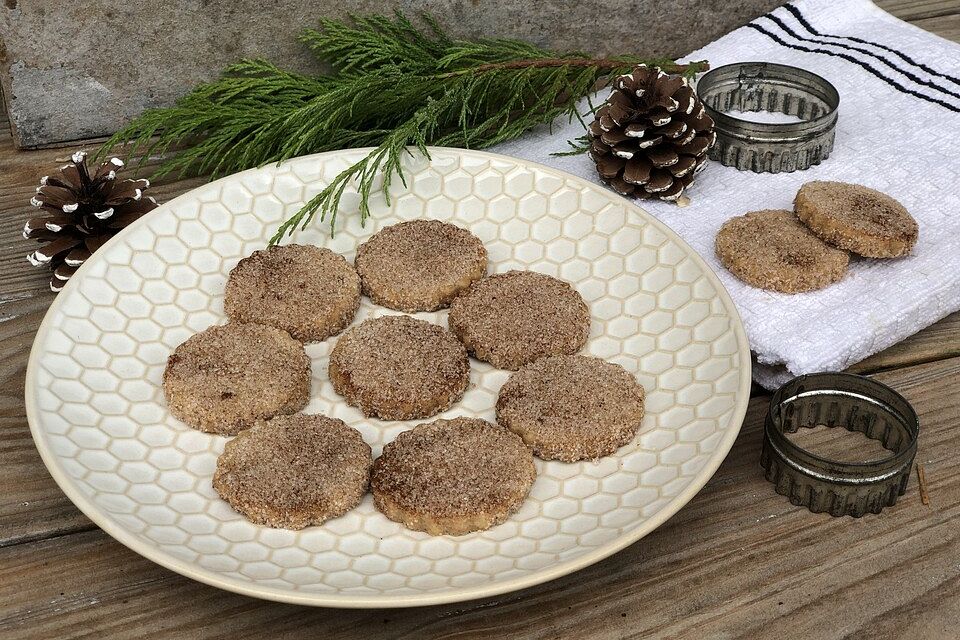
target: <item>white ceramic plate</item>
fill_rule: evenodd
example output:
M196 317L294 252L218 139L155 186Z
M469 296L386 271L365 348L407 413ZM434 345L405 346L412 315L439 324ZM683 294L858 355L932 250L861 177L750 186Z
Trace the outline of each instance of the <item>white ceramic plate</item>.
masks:
M189 335L224 320L222 302L226 275L239 259L264 246L278 224L341 170L362 156L362 150L315 155L230 176L174 199L119 234L90 258L54 301L40 328L29 361L26 385L27 415L37 447L58 485L87 516L120 542L161 565L211 585L254 596L302 604L351 607L408 606L457 601L502 593L550 580L594 563L648 534L688 502L718 468L738 434L751 389L749 348L737 311L717 278L699 257L669 229L636 206L599 186L539 165L479 152L434 148L431 161L412 156L406 163L408 190L398 185L389 208L379 197L365 229L358 222L355 194L345 198L336 236L322 223L296 236L296 242L324 245L352 259L357 245L384 225L420 217L443 219L471 229L488 247L493 273L515 268L535 270L569 280L589 304L593 320L587 352L626 366L647 389L647 415L635 441L600 461L571 464L537 461L539 476L526 503L509 521L490 530L460 537L435 537L408 530L377 513L368 494L359 507L341 518L297 532L265 528L248 523L215 495L210 479L226 439L197 432L169 416L160 385L166 358ZM333 340L306 349L313 360L313 397L306 410L334 416L359 429L375 453L413 423L373 421L339 399L327 377L327 360ZM473 360L470 387L463 400L442 416L470 415L493 420L497 391L509 374ZM364 300L356 319L390 313ZM446 326L445 311L417 315Z

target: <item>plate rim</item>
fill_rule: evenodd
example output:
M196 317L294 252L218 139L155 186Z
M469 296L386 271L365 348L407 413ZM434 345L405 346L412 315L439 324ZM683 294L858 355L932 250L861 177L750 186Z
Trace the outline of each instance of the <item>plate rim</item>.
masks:
M702 269L731 313L733 329L739 343L740 379L731 420L735 425L718 445L717 452L682 491L636 530L621 536L584 554L530 573L497 582L433 592L379 595L303 592L229 579L214 571L171 555L117 524L83 493L59 463L59 458L52 452L40 427L34 382L41 350L51 326L53 316L65 298L62 294L78 286L79 278L72 276L48 308L34 338L27 364L24 395L26 414L31 436L44 464L60 489L80 511L109 536L138 555L190 579L231 592L266 600L301 605L342 608L400 608L454 603L501 595L545 583L586 568L620 551L650 534L680 510L704 487L727 457L740 432L749 403L752 380L752 364L748 339L738 310L727 290L707 261L672 229L633 201L623 198L624 205L638 214L673 241L679 243ZM451 154L456 156L471 155L537 169L593 189L603 186L564 171L525 159L479 150L428 146L429 161L436 155ZM338 156L370 152L372 146L310 154L238 172L198 186L162 204L158 208L171 207L199 190L272 167L275 171L290 163L310 159L321 161ZM107 241L105 248L147 223L152 216L143 216ZM88 265L96 263L95 253L74 275L84 275Z

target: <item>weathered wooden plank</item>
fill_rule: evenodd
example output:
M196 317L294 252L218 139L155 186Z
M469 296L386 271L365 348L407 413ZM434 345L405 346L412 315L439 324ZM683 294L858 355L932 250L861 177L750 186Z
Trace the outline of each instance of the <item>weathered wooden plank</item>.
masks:
M960 356L960 312L951 315L897 344L850 367L849 371L863 374L951 357Z
M955 463L960 433L955 427L960 415L960 357L879 374L878 378L900 390L917 408L923 424L919 459L926 467L932 503L921 505L914 480L899 504L878 516L835 519L793 507L763 480L758 463L765 398L754 398L739 441L712 481L686 508L648 537L611 558L571 576L515 594L463 604L420 609L355 611L308 609L258 601L200 585L159 568L94 531L0 549L0 635L27 638L140 637L168 632L195 637L294 637L321 629L325 638L485 638L489 637L558 638L674 637L678 636L774 638L792 637L953 638L960 619L960 472Z
M876 0L875 4L886 11L903 20L913 22L922 19L954 14L960 12L960 4L955 0Z
M26 422L24 403L24 379L28 354L37 328L53 297L50 292L36 295L6 296L0 301L0 523L0 547L40 537L47 537L94 527L72 504L59 489L45 468L35 447Z
M912 20L911 23L921 28L934 33L942 37L955 42L960 41L960 12L956 12L948 15ZM948 72L957 70L943 69Z

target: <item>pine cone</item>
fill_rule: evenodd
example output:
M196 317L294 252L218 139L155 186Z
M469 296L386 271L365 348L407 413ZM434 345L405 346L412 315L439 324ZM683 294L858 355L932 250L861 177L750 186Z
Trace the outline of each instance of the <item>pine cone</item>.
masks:
M26 258L35 266L47 265L54 271L49 284L52 291L59 291L83 262L112 236L139 217L158 206L153 197L144 197L143 192L150 184L146 179L132 180L116 180L116 172L124 164L119 158L112 158L100 165L95 174L90 175L86 162L87 152L73 153L72 163L62 167L56 175L43 177L31 204L41 209L42 214L27 221L23 230L24 238L38 241L43 245Z
M702 102L682 76L665 74L658 68L639 65L629 74L619 76L614 83L614 89L604 105L597 110L595 120L589 128L590 152L602 179L622 195L646 199L677 200L705 163L707 150L715 143L714 122L705 112Z

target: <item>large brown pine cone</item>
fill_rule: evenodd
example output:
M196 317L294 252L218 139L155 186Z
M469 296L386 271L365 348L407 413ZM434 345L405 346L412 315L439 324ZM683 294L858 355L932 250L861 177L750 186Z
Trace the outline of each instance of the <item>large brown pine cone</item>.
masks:
M620 76L614 81L614 89L604 105L597 110L595 120L589 128L590 152L602 179L621 194L646 199L677 200L706 161L708 149L715 143L714 122L706 113L699 98L682 76L666 74L658 68L639 65L631 73Z
M88 170L85 152L78 152L72 155L72 162L62 167L56 174L42 178L31 203L40 209L40 215L28 220L23 229L24 238L38 241L43 245L26 257L35 266L47 266L54 271L49 284L52 291L59 291L84 261L97 249L121 229L158 206L154 198L142 195L149 184L148 180L117 179L116 175L123 162L116 157L102 163L92 176Z

